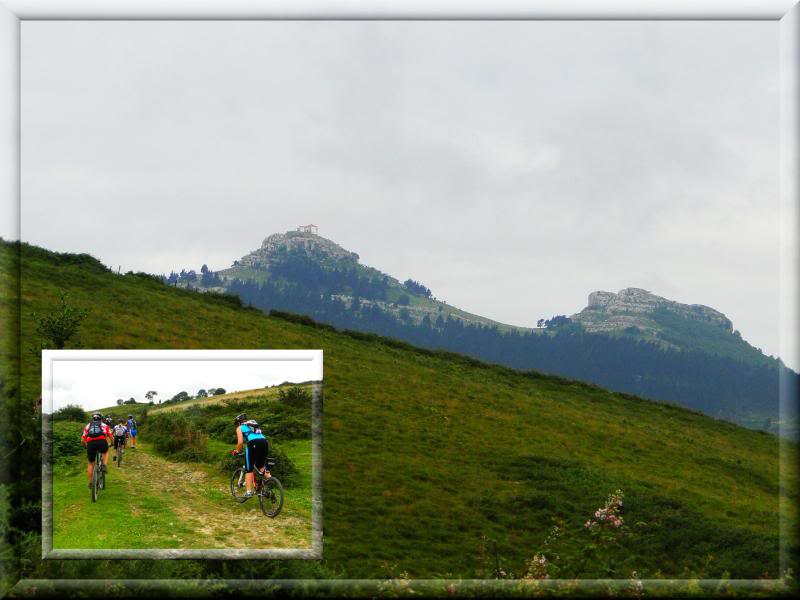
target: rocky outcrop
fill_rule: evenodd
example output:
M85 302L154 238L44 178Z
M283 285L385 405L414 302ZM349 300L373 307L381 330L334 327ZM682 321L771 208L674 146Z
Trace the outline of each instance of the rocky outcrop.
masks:
M670 313L689 320L707 323L721 328L733 334L732 322L723 314L709 307L697 304L688 305L666 299L639 288L626 288L617 293L602 291L592 292L589 296L587 307L570 318L579 321L588 332L611 332L624 330L631 327L637 327L643 333L655 333L661 328L654 317L660 312Z
M326 261L357 263L359 259L358 254L346 250L334 242L316 234L296 231L289 232L273 234L264 239L260 248L246 255L234 263L234 266L243 266L260 269L268 268L282 253L302 248L310 255Z

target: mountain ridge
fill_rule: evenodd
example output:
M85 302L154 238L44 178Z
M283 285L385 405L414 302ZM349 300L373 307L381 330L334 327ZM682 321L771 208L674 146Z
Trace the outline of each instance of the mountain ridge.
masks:
M591 293L588 307L570 318L562 314L541 322L545 327L522 329L467 313L437 300L425 285L410 279L402 283L377 269L359 263L358 255L314 233L289 232L266 237L259 248L235 262L231 268L214 273L207 270L171 273L167 281L177 286L229 293L268 313L274 310L303 314L341 329L350 329L397 338L425 348L449 350L520 370L534 370L593 383L612 390L675 403L712 416L771 431L781 431L780 378L786 375L795 387L797 375L740 338L723 312L701 305L686 305L662 298L640 288L626 288L617 294L601 291Z
M714 343L699 344L701 350L765 364L771 359L744 340L728 318L719 310L700 304L685 304L657 295L639 287L627 287L616 293L600 290L589 293L586 307L569 317L570 322L579 324L588 334L624 335L654 343L663 348L682 350L692 349L692 341L686 335L677 336L670 329L678 326L670 316L691 322L718 327L719 331L702 328L697 330L714 338ZM386 299L357 297L359 303L374 307L415 324L421 324L427 315L429 320L452 317L467 323L495 327L504 332L544 332L553 321L554 329L565 321L539 320L548 327L528 327L503 322L466 311L414 290L393 277L375 268L361 264L359 255L318 234L305 231L289 231L267 235L259 248L234 261L231 267L217 272L225 283L240 278L263 282L269 278L268 272L291 254L302 252L324 268L353 268L369 277L382 277L388 287ZM356 293L338 293L331 295L351 309ZM222 291L229 287L224 284L215 291ZM721 339L722 334L732 336L727 340Z

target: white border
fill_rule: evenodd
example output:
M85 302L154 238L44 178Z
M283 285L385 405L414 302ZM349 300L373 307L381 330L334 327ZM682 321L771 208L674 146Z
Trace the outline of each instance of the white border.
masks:
M323 350L42 350L42 559L49 559L255 559L322 559L322 554L322 478L321 439ZM49 442L52 438L53 376L53 363L66 361L176 361L291 362L310 362L313 370L312 405L312 492L311 547L307 549L58 549L53 549L53 514L51 446Z
M758 19L777 20L787 13L798 0L493 0L341 0L333 2L328 0L3 0L8 9L21 19L336 19L620 19Z
M783 214L781 274L783 278L780 296L781 322L798 313L798 284L793 267L800 264L797 238L798 212L798 112L800 108L800 88L798 84L798 40L800 36L800 10L796 0L598 0L398 0L35 0L0 0L0 77L5 81L0 90L16 91L14 96L0 94L0 149L10 149L11 164L0 166L1 216L13 220L0 235L19 240L20 168L19 93L20 21L28 19L52 20L75 19L458 19L578 19L589 20L660 19L771 20L780 21L782 73L781 100L781 199ZM781 341L781 351L798 343L797 332L787 331Z

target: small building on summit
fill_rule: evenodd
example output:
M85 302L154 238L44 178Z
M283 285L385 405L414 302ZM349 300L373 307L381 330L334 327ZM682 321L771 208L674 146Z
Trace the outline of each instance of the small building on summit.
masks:
M318 228L317 226L313 224L303 226L299 226L297 229L298 232L307 233L318 235Z

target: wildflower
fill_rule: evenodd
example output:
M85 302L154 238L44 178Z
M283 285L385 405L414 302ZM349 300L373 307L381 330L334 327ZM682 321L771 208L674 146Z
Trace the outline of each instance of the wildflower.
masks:
M621 512L623 504L623 491L618 489L615 493L610 495L607 500L605 506L597 509L594 514L594 519L591 519L584 524L585 528L591 530L604 523L608 523L615 528L620 528L623 524L623 518L617 513Z
M537 554L529 561L526 575L523 577L526 579L549 579L549 574L547 573L548 563L547 558L542 554Z

